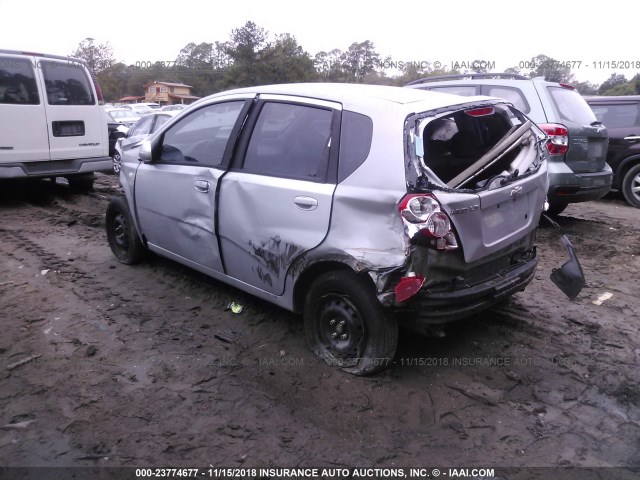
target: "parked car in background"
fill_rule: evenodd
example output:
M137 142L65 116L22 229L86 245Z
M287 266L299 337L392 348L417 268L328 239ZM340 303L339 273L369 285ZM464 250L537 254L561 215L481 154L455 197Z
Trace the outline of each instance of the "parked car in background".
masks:
M132 111L140 116L147 115L145 114L153 113L156 109L147 104L141 103L135 104L124 104L119 108L127 109Z
M622 192L627 202L634 207L640 208L640 96L634 95L632 96L597 96L585 97L587 102L591 107L597 119L607 127L609 134L609 142L607 156L607 162L614 172L612 187Z
M162 111L180 111L186 109L190 105L182 104L175 104L171 105L166 105L161 108Z
M141 115L133 110L129 109L119 108L105 108L105 110L109 115L113 121L129 127L141 118Z
M447 321L470 316L524 289L533 280L538 260L533 240L548 189L546 135L517 109L500 99L454 96L397 87L341 84L290 84L239 89L210 96L177 115L144 141L136 156L124 150L120 179L126 196L112 198L106 213L106 233L115 258L127 265L141 260L146 248L287 309L303 313L306 335L312 350L323 360L358 375L372 374L389 366L396 350L399 322L422 333ZM144 117L129 133L131 140L140 132L151 132L152 117Z
M93 172L108 169L112 163L109 156L108 121L100 104L103 100L101 92L83 60L67 57L6 50L0 50L0 179L27 177L65 177L71 187L83 190L92 189L94 178Z
M486 95L506 99L526 114L549 136L548 147L551 154L548 165L550 184L548 196L550 214L557 215L570 203L594 200L602 197L610 190L613 174L606 162L608 140L607 130L595 116L581 95L570 85L546 81L542 78L530 78L518 75L498 73L439 76L421 79L410 83L407 87L460 95Z
M115 150L113 158L113 172L119 175L123 156L127 155L134 159L138 158L138 150L142 141L159 129L165 123L179 112L171 111L167 112L157 111L141 118L118 140L115 146Z

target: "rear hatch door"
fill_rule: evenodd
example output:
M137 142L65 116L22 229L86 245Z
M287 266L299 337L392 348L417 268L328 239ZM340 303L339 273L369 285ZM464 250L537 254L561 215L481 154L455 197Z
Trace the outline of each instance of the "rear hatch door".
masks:
M598 120L589 106L579 93L571 87L546 85L546 87L557 115L559 122L567 127L569 136L569 147L565 157L565 163L576 173L601 172L605 167L608 142L608 133L606 127Z
M543 206L548 186L544 144L545 136L527 117L510 105L494 103L477 105L423 120L420 125L419 130L423 146L416 149L418 154L423 153L423 163L434 180L429 186L450 218L462 244L465 260L472 262L516 243L536 228Z

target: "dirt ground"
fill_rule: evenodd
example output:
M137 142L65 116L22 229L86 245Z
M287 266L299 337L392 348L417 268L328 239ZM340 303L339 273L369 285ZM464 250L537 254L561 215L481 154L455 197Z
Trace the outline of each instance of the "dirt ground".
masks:
M6 466L169 466L285 467L530 466L640 466L640 284L640 211L627 206L616 193L596 202L570 206L559 221L576 247L588 284L576 300L571 302L548 280L552 269L565 261L566 255L555 229L541 228L537 236L541 265L533 283L509 303L448 328L446 338L424 338L402 332L397 356L390 370L371 378L353 377L321 363L308 351L300 318L158 256L134 268L117 263L107 244L103 218L108 198L118 192L116 177L99 175L93 194L73 194L64 183L0 184L0 464ZM232 300L245 307L239 315L225 309ZM592 303L607 292L613 295L598 305Z

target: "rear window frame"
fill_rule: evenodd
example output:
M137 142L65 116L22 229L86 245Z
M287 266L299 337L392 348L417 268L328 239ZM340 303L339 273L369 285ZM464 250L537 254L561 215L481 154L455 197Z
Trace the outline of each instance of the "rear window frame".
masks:
M339 151L340 129L342 110L333 108L329 106L321 105L311 102L307 103L303 100L298 101L290 99L264 98L266 99L258 99L252 108L242 130L235 155L231 162L229 170L234 172L265 176L302 181L307 181L315 183L336 184L337 178ZM276 103L329 110L333 113L331 128L331 145L329 149L329 153L328 164L324 178L314 178L314 177L279 174L269 174L246 168L244 164L247 150L262 110L267 103Z
M82 63L70 60L66 62L49 58L45 59L39 59L39 68L41 69L45 87L45 95L47 99L47 104L51 106L66 106L73 107L97 105L95 88L90 74L86 66ZM50 90L50 82L55 81L55 79L48 78L49 72L57 69L65 69L69 71L81 72L82 79L84 80L85 93L89 93L88 101L71 103L65 102L52 102L53 90ZM70 77L65 82L69 80L77 80L79 79Z
M18 58L11 56L0 56L0 71L7 67L7 71L10 71L8 67L12 67L17 70L17 64L24 64L27 66L27 70L31 75L31 77L25 76L31 85L21 83L20 85L25 88L29 97L27 101L21 102L9 102L5 101L6 90L3 90L2 95L0 98L0 105L41 105L41 98L38 86L38 83L34 66L34 62L27 58ZM14 72L12 76L17 75ZM32 98L34 94L36 98Z
M553 108L560 122L568 122L575 125L586 126L590 125L594 122L598 121L593 111L585 99L581 96L579 92L574 89L561 86L562 85L547 85L547 90L552 108ZM590 113L592 118L588 121L580 120L575 120L564 115L565 112L560 109L558 101L553 92L563 92L563 94L572 95L577 95L579 99L581 99L585 106L584 113Z

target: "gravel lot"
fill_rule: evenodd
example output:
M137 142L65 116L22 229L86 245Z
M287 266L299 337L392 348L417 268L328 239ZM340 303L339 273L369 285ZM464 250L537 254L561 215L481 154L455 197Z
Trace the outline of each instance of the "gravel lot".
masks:
M554 228L539 228L538 245L541 262L535 281L509 303L447 328L446 338L423 338L403 332L393 368L373 378L356 378L321 363L308 351L300 318L158 256L134 268L119 264L108 249L103 218L108 198L118 193L117 178L101 174L91 195L73 194L64 183L48 182L0 184L0 308L3 332L0 338L0 464L6 466L244 466L397 467L439 465L464 466L640 466L640 338L639 331L640 211L627 206L617 193L597 202L569 206L559 221L576 247L588 284L576 300L571 302L548 280L552 269L565 261L566 253ZM226 308L232 300L244 306L238 315Z

